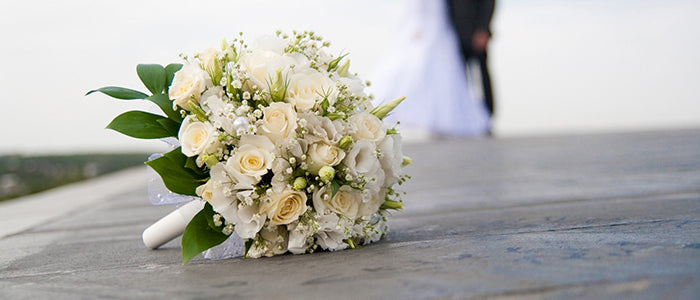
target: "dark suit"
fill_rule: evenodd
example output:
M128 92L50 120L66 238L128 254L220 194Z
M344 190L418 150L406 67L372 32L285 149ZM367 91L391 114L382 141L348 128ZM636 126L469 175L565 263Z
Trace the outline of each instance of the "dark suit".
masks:
M494 103L490 76L487 64L487 55L486 51L477 51L472 48L472 39L475 31L482 30L491 34L490 24L495 5L495 0L448 0L449 4L450 16L461 44L461 51L466 63L471 59L475 59L478 63L482 79L485 104L491 116L494 112Z

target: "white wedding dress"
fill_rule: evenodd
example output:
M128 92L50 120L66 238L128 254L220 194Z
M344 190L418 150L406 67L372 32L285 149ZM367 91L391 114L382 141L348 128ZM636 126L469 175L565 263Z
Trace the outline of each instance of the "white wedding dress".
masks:
M483 136L489 129L489 116L482 102L477 100L472 89L468 85L465 65L459 51L457 37L449 19L446 1L430 0L409 1L405 15L401 20L401 26L394 38L394 43L371 79L372 85L369 90L375 97L375 105L382 103L401 96L407 97L386 119L390 124L400 121L400 130L405 133L415 132L419 134L427 132L439 136Z

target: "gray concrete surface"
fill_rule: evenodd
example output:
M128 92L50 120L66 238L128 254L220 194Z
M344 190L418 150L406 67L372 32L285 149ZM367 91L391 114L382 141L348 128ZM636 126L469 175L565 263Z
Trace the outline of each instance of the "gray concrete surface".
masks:
M95 197L100 200L65 211L56 211L56 216L0 238L0 298L157 298L348 299L462 299L466 298L529 299L571 298L600 299L697 299L700 294L700 129L654 132L509 139L442 140L404 146L406 154L414 157L414 164L406 169L414 178L406 185L405 210L394 214L390 222L391 230L386 240L356 250L296 256L288 255L270 258L213 261L196 258L185 266L180 264L179 239L156 251L146 250L139 237L143 229L173 208L151 206L146 199L146 181L135 183L112 180L113 193ZM143 176L143 169L133 176Z

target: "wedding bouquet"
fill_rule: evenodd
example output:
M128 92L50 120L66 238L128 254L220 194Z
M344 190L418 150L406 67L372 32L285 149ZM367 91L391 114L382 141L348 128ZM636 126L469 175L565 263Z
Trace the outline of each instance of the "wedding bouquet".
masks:
M387 127L381 120L404 99L399 98L374 107L364 89L367 84L350 71L346 55L333 56L326 51L330 44L312 32L295 32L291 35L278 32L273 36L262 37L250 48L241 37L223 42L219 49L212 48L191 56L182 55L185 64L153 65L137 65L138 76L152 95L121 87L104 87L87 93L100 92L118 99L147 99L158 105L165 115L159 115L141 111L130 111L116 117L107 127L129 136L142 139L177 138L179 147L145 163L159 174L167 188L174 193L199 197L206 202L185 228L182 240L183 263L200 253L223 242L234 234L245 242L245 257L273 256L290 252L295 254L310 253L320 248L331 251L352 248L379 240L387 233L387 210L402 209L402 200L396 188L409 177L401 174L401 167L411 162L401 152L401 137L395 127Z

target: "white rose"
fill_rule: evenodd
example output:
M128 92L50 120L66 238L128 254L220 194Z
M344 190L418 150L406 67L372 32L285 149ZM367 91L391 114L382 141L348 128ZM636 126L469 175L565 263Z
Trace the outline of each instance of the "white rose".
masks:
M228 160L227 165L232 169L239 173L256 179L256 182L259 181L262 175L266 174L271 167L273 159L272 151L274 150L274 145L266 136L250 135L243 135L240 140L239 146L236 150L235 154Z
M189 157L206 153L210 149L218 145L218 135L216 130L209 122L201 122L195 121L194 117L187 117L181 125L178 135L178 139L180 140L182 153Z
M184 109L188 109L187 101L191 100L198 102L201 95L209 84L211 85L208 74L197 65L195 64L187 64L175 73L173 80L169 89L169 98L173 100L173 105L175 109L178 106Z
M291 105L287 103L275 102L263 109L263 117L261 120L260 125L261 133L266 136L272 141L275 142L280 139L289 137L293 134L297 127L297 117L296 113Z
M331 197L331 189L325 186L315 191L312 197L314 207L319 214L327 214L330 212L341 214L353 221L358 215L359 210L362 203L362 196L361 192L347 185L343 185L338 190L335 196Z
M287 101L293 104L297 111L307 111L311 109L315 106L317 100L322 99L322 95L330 91L334 87L334 83L328 77L313 69L309 68L301 71L292 75L287 91Z
M385 137L386 133L386 129L384 123L379 119L375 116L365 111L361 113L354 115L349 118L350 123L354 126L355 131L353 137L358 140L362 140L362 139L377 143Z
M380 166L376 153L376 146L372 143L366 140L359 140L352 145L345 158L344 163L352 175L365 174L374 174Z
M318 171L324 166L336 166L343 160L345 156L345 152L341 149L336 146L329 144L325 142L317 142L310 145L307 151L308 163L309 166L308 171L313 174L318 174Z
M250 80L252 85L262 89L266 87L266 83L270 71L268 67L268 62L281 58L282 56L272 51L262 50L247 52L241 57L239 62L250 76Z
M353 189L351 186L344 185L339 188L334 197L332 197L328 203L330 208L335 212L340 214L352 220L357 218L360 205L362 202L362 196L359 190Z
M302 192L292 190L292 189L288 187L280 192L274 192L267 198L262 200L261 209L261 213L266 214L269 219L271 225L280 225L289 224L295 221L305 212L307 208L306 204L307 198L306 194Z

